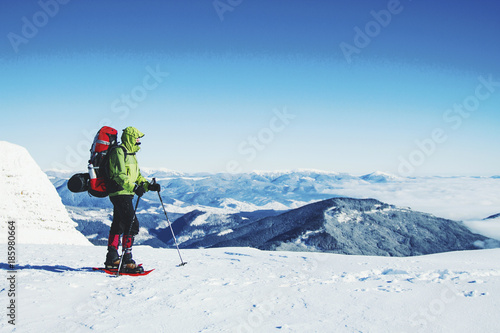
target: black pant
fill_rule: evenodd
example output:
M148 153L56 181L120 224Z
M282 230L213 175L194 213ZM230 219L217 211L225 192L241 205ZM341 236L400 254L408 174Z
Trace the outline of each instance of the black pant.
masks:
M111 202L113 203L114 209L113 214L113 218L110 230L110 234L123 234L136 236L139 232L139 222L134 212L134 206L132 201L134 196L132 195L117 195L119 196L110 197ZM132 222L131 232L129 234L129 229Z

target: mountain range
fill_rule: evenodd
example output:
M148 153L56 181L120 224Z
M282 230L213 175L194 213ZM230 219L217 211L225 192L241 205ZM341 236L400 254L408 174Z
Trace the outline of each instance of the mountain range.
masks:
M181 248L236 246L247 246L269 250L315 251L350 254L397 256L406 256L495 246L495 242L469 231L462 223L386 203L375 199L351 198L340 195L342 189L351 186L374 186L385 187L404 183L407 179L381 172L358 176L341 173L305 170L274 172L257 172L242 174L211 174L205 173L187 174L166 170L143 169L141 173L149 179L155 178L162 188L161 195L175 234ZM91 197L86 193L73 194L67 189L66 184L70 174L52 171L47 171L49 176L80 231L95 245L105 245L112 217L110 200ZM141 224L140 232L135 243L157 247L175 247L172 235L156 193L148 193L142 197L137 214Z

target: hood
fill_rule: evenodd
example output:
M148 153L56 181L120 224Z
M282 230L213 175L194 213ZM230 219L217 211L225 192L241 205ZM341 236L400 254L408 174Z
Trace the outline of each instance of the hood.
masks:
M141 138L145 135L144 134L134 127L131 127L131 126L124 129L121 137L122 145L131 153L135 153L139 151L140 150L140 146L136 144L136 139Z

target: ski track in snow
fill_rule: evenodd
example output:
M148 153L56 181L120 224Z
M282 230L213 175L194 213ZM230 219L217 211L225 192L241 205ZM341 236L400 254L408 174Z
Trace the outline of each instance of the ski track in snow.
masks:
M19 263L17 276L18 310L16 332L76 332L120 330L129 330L137 325L143 331L166 332L397 332L496 332L500 306L500 249L446 253L426 256L399 258L354 256L314 253L284 252L269 252L246 248L231 248L184 250L180 253L188 264L182 267L175 267L180 261L177 251L139 246L134 249L134 257L144 263L146 269L157 268L150 275L143 277L113 277L104 273L91 271L91 266L101 266L105 255L105 247L93 247L54 245L21 245L19 251ZM5 316L0 325L1 332L11 331ZM6 289L1 289L0 294L3 300L7 300ZM8 265L2 264L1 268L6 271Z

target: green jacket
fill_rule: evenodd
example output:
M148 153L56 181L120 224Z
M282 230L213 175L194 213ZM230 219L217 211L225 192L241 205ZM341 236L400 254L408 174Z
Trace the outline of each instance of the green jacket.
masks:
M126 152L121 148L115 148L110 152L109 161L109 173L111 180L115 182L124 189L109 194L110 197L121 195L134 195L134 188L136 184L143 186L146 191L148 191L149 182L141 175L135 153L136 153L140 150L140 146L136 144L136 140L144 136L140 131L133 127L127 127L123 132L121 139L122 143L121 146L125 148Z

